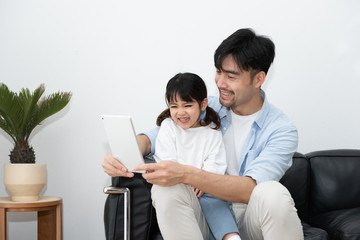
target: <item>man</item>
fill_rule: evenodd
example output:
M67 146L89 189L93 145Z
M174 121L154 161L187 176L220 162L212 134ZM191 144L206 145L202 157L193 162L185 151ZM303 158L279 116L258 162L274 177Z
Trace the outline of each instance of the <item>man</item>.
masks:
M233 207L240 232L241 239L293 239L303 239L302 227L289 192L278 182L292 163L292 157L297 147L298 138L296 129L287 117L268 102L261 87L265 80L266 75L275 55L275 48L273 43L269 38L257 35L250 29L240 29L225 39L217 49L214 56L216 71L215 81L219 91L219 98L209 98L209 106L219 113L228 164L227 175L219 175L207 172L203 170L169 161L165 161L158 163L139 165L135 170L146 170L143 176L149 183L165 186L173 186L181 183L190 185L216 197L234 203ZM104 157L103 165L104 171L111 176L123 176L132 177L133 173L127 172L121 163L109 155ZM154 153L157 130L155 129L143 135L137 136L143 155ZM184 209L183 204L176 204L173 208ZM184 194L179 190L179 196Z

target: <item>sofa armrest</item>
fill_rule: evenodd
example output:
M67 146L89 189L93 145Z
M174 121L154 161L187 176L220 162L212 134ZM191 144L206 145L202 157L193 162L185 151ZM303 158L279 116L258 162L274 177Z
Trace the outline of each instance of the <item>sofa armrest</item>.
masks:
M308 160L305 155L300 153L296 152L293 157L293 162L291 167L289 168L280 181L289 191L295 203L295 207L297 208L300 219L306 221L308 220L308 207L309 201L308 203L309 193L309 182L310 166Z
M124 234L123 239L130 240L130 190L127 188L114 187L110 186L111 187L105 187L103 191L104 191L105 194L123 194L124 196L124 216L123 220L124 226L123 224Z

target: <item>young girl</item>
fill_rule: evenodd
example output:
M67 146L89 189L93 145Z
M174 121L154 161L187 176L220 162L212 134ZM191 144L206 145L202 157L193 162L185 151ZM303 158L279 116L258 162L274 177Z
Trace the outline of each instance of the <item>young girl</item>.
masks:
M160 114L157 120L157 124L160 128L156 141L154 158L158 162L165 160L170 160L189 165L211 172L219 174L224 174L227 166L224 146L222 142L222 136L220 129L220 120L216 112L211 108L207 106L207 92L205 83L198 75L190 73L179 73L169 80L166 89L166 99L168 108ZM199 207L199 201L208 224L211 232L210 236L219 239L239 239L238 231L233 214L228 202L213 197L204 193L200 190L184 184L178 184L170 187L163 187L153 184L152 191L153 204L156 210L159 226L164 239L209 239L207 225L202 216L194 216L194 208ZM173 201L189 201L189 209L175 209L171 207ZM195 196L200 197L198 202ZM229 238L229 234L235 238Z

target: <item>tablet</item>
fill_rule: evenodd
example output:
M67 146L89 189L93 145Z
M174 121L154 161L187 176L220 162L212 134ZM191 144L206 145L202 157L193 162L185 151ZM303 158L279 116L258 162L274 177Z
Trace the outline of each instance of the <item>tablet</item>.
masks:
M144 172L142 171L133 171L133 168L138 165L145 163L139 147L136 136L131 117L130 116L116 115L101 115L102 120L113 157L119 160L129 171L134 172Z

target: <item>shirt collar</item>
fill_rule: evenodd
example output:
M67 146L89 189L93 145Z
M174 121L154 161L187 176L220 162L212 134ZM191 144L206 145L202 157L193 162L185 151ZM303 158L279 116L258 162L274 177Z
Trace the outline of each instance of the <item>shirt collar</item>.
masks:
M266 116L267 116L269 112L270 106L269 102L267 100L265 92L261 89L260 91L261 97L262 97L264 101L261 109L256 119L255 118L255 123L257 124L259 128L262 128L265 122Z
M267 114L268 114L270 105L268 101L267 100L265 92L261 89L260 90L260 94L264 101L261 109L256 119L255 118L255 123L257 124L259 128L262 128L264 124ZM220 119L226 117L229 122L231 122L231 118L230 114L231 114L230 108L229 108L222 106L219 112L218 112Z

